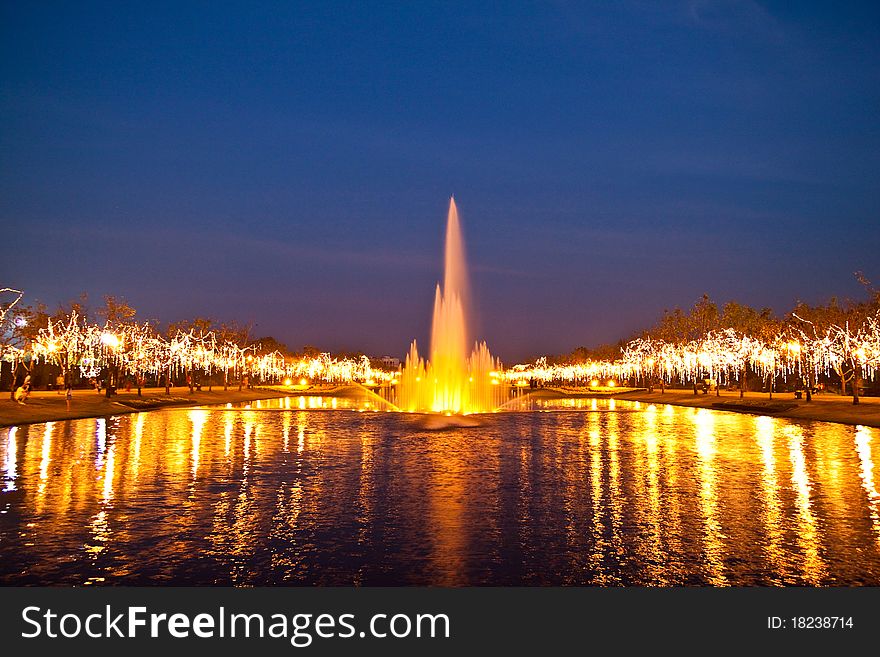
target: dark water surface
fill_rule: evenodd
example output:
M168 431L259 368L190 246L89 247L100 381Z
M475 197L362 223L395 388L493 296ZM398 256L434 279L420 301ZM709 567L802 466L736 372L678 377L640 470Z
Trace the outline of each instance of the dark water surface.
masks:
M429 432L414 415L356 411L357 401L291 397L238 408L171 409L99 419L75 420L0 429L0 582L7 584L101 584L548 585L552 584L633 585L880 585L880 497L875 466L880 456L878 429L603 400L561 400L551 412L510 412L481 417L482 426Z

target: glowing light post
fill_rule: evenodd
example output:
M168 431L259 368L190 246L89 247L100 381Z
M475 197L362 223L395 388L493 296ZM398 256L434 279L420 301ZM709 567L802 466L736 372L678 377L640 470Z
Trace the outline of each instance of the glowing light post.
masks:
M180 346L175 336L170 342L163 342L163 347L162 352L164 364L165 376L165 394L170 396L172 371L172 367L178 357L178 353Z
M865 354L865 367L866 375L873 379L880 368L880 311L875 317L869 318L866 329L866 336L863 347Z
M769 380L769 399L772 401L775 384L775 380L777 372L777 352L773 349L764 349L761 357L761 361L765 368L765 373Z
M253 355L249 354L245 357L244 352L248 350L247 348L242 351L242 359L243 357L242 371L239 377L239 391L241 391L243 384L243 380L249 370L250 364L253 360ZM250 381L247 382L250 384Z
M802 348L800 343L792 339L784 345L785 352L787 359L793 363L792 369L797 371L798 376L801 382L805 384L806 392L806 402L812 402L812 383L810 375L805 376L804 367L802 359Z
M205 368L207 373L209 392L212 392L214 367L217 361L216 353L217 349L217 342L214 333L211 333L208 351L205 364Z
M115 393L118 382L118 365L117 361L118 353L117 351L120 345L120 341L118 336L111 332L106 331L100 335L100 343L109 351L110 357L105 359L108 369L107 382L105 394L109 399Z

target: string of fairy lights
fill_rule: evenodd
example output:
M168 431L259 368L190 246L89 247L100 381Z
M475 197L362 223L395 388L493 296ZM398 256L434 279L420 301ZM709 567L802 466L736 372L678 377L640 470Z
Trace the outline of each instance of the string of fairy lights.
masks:
M492 380L523 386L534 380L542 384L610 385L651 381L682 384L704 378L738 382L748 369L762 376L815 382L819 375L857 371L865 379L873 380L880 369L880 312L857 323L831 324L823 327L799 318L784 330L766 339L731 329L709 331L701 339L678 343L645 337L630 341L622 348L619 359L557 364L549 364L546 358L491 371ZM183 372L222 373L228 380L247 375L269 382L358 382L373 386L396 384L400 371L373 367L368 357L335 359L329 352L317 356L289 357L277 351L262 353L259 344L240 345L211 331L180 331L169 337L157 334L149 324L99 325L90 323L74 311L61 320L51 321L24 347L6 346L0 357L8 361L28 358L57 365L65 372L77 370L82 377L96 376L109 365L135 377L178 375Z
M0 333L10 333L16 329L21 327L24 320L13 312L15 308L23 298L23 291L12 288L5 287L0 289ZM13 361L24 357L24 349L8 340L0 340L0 360Z
M115 326L90 324L74 311L63 321L49 321L47 327L39 330L36 337L28 346L28 355L37 360L57 365L64 373L77 368L82 377L97 376L103 368L113 366L123 373L137 377L177 376L183 372L222 373L228 380L247 375L269 382L316 381L339 383L357 381L377 384L393 379L393 373L371 367L368 357L336 359L327 353L314 357L290 358L277 351L261 354L259 343L241 345L233 341L221 339L214 331L179 331L169 337L156 334L148 324L131 324Z
M748 369L768 379L779 376L786 380L793 378L813 384L822 374L857 372L865 379L874 380L880 370L880 312L858 323L831 324L821 329L813 323L796 317L797 322L766 340L731 329L708 331L701 339L678 343L649 338L636 339L625 344L618 360L549 365L544 357L532 364L516 365L503 372L508 381L520 384L533 378L542 383L559 382L586 385L614 385L624 380L659 381L684 383L705 378L729 382L739 381Z

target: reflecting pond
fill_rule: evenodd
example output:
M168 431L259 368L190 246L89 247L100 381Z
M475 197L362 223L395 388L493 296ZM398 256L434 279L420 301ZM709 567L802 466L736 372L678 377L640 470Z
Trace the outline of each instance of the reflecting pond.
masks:
M877 489L878 429L599 399L545 400L533 410L480 416L478 426L429 431L420 416L377 411L368 400L296 396L239 406L174 409L0 429L0 582L5 584L444 585L880 585L880 494Z

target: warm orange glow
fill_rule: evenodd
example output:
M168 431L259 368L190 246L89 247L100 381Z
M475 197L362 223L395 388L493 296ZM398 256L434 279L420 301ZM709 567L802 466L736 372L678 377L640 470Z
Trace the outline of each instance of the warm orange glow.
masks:
M433 313L429 359L420 358L416 342L412 343L401 376L401 383L397 391L401 409L453 413L490 412L502 401L489 384L486 374L496 372L500 366L492 357L485 343L473 344L466 317L469 293L469 284L463 236L455 203L451 198L447 219L443 281L436 286Z
M243 346L221 338L216 332L193 329L167 337L157 334L149 324L95 325L73 311L61 319L51 319L24 348L6 346L5 359L30 358L68 368L78 367L81 377L95 376L103 367L113 366L126 375L159 377L196 371L209 375L221 373L226 380L250 375L262 383L300 381L300 386L313 382L362 382L372 386L396 384L395 394L404 409L474 412L475 408L494 410L506 397L490 383L518 386L520 381L536 381L543 386L558 384L596 387L610 379L609 387L663 382L681 384L708 379L727 385L737 382L747 367L763 377L782 376L786 382L811 379L821 388L820 376L859 366L862 379L876 381L880 372L880 313L855 323L832 324L818 333L804 320L799 319L775 335L749 335L730 328L710 331L689 341L637 338L624 345L615 359L553 364L545 357L504 369L482 342L460 359L461 300L456 298L457 283L438 290L440 306L435 303L436 336L430 360L420 359L414 349L403 370L374 369L368 356L333 358L330 353L292 358L277 351L264 354L257 343ZM453 248L451 281L462 281L463 270Z

